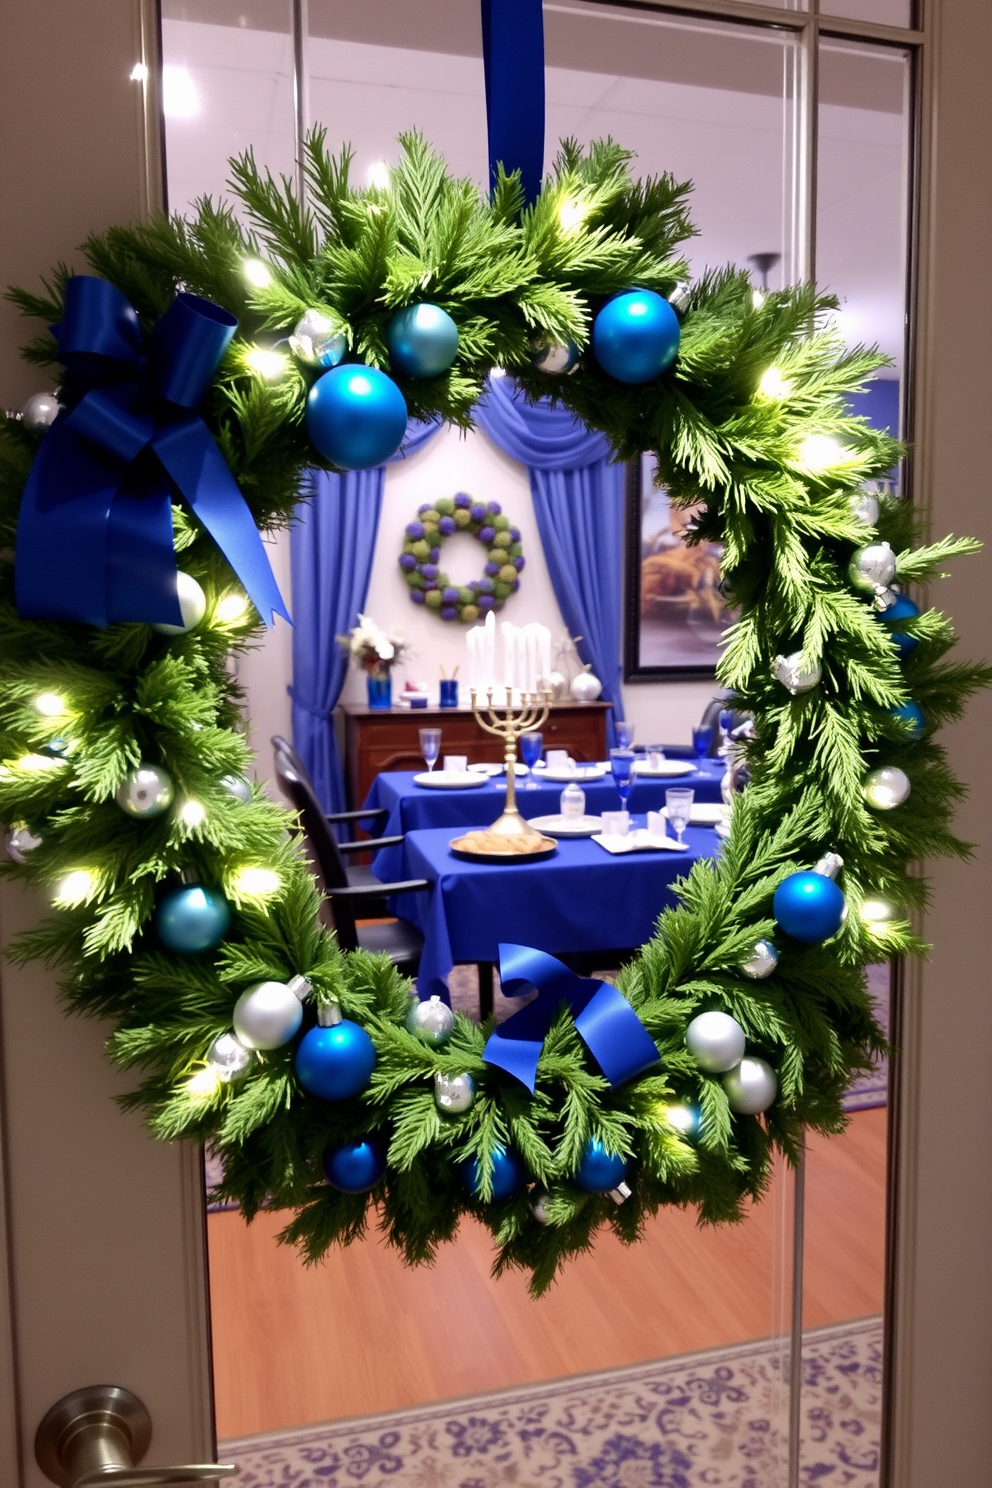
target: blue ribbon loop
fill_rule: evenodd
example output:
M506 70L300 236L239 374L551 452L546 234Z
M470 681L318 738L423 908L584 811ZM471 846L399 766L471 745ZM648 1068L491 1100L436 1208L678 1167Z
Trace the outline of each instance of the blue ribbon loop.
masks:
M519 995L533 988L539 996L500 1025L488 1038L483 1054L483 1061L507 1071L534 1093L538 1061L545 1038L563 1003L573 1015L577 1031L612 1088L625 1082L659 1061L658 1049L634 1009L618 989L597 979L580 977L552 955L530 947L501 943L498 948L501 986L505 995Z
M15 582L20 617L76 621L102 626L127 621L181 625L171 507L178 492L214 539L267 625L277 613L289 618L251 512L206 424L194 410L203 401L237 328L237 320L224 309L197 296L181 292L153 329L144 352L137 314L120 290L104 279L81 275L67 280L63 319L53 330L66 372L64 395L66 405L43 439L25 487L17 535Z
M489 161L491 185L495 185L497 164L501 163L508 174L519 168L526 203L531 204L540 193L543 174L545 113L544 33L542 0L481 0Z

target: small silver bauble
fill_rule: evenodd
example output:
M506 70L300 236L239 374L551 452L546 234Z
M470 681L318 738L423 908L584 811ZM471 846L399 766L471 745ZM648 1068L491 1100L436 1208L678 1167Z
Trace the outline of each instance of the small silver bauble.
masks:
M903 770L894 766L884 766L872 770L866 778L862 788L865 799L869 806L882 810L892 809L902 804L908 798L911 788L909 778Z
M209 1064L213 1066L220 1080L226 1083L234 1081L246 1074L252 1062L252 1051L246 1047L234 1033L228 1032L221 1035L211 1044L207 1057Z
M296 357L307 365L331 368L340 363L347 349L347 339L335 326L335 322L323 312L316 309L309 309L299 318L289 339L290 349Z
M877 525L879 514L879 504L877 496L873 493L866 490L853 494L850 499L850 509L855 518L872 527Z
M796 652L786 656L777 656L773 668L773 674L787 689L793 696L808 691L817 686L821 678L821 670L816 662L811 666L804 665L802 653Z
M726 1073L722 1079L731 1109L739 1114L756 1115L766 1110L775 1100L777 1093L777 1077L769 1065L762 1059L755 1057L745 1057L736 1068Z
M49 428L61 410L61 406L54 394L40 392L29 397L22 410L21 417L21 424L30 431L39 433Z
M235 1005L233 1016L234 1030L241 1043L251 1049L270 1050L286 1044L295 1036L302 1022L302 1000L309 994L310 986L303 977L295 976L287 983L267 981L256 984L241 994Z
M739 1023L731 1016L719 1010L714 1010L700 1013L689 1023L686 1033L686 1045L701 1069L709 1073L723 1073L737 1066L743 1057L745 1049L745 1034Z
M14 826L5 833L4 842L7 855L10 860L18 864L24 864L27 855L41 845L42 839L32 833L26 825Z
M252 791L250 783L244 777L231 774L223 777L220 782L221 787L228 793L244 803L249 803L252 799Z
M206 597L200 585L192 576L180 571L177 575L177 595L183 620L181 625L159 623L153 624L152 629L163 635L179 635L194 629L202 620L206 611Z
M409 1032L418 1036L425 1042L435 1047L441 1046L448 1040L455 1026L455 1017L450 1007L437 996L432 996L428 1001L414 1001L406 1017L405 1026Z
M542 1225L547 1225L549 1221L548 1205L549 1195L543 1191L537 1191L531 1201L531 1212L535 1220Z
M766 939L761 939L756 942L749 958L741 965L741 969L745 975L752 979L765 979L776 969L778 962L778 952L773 943Z
M470 1074L446 1075L438 1072L435 1076L434 1100L438 1108L448 1114L459 1114L470 1109L475 1099L475 1081Z
M580 354L576 345L570 342L566 344L539 339L531 343L532 349L531 361L535 369L549 375L567 375L573 373L578 367Z
M602 691L602 684L599 678L592 673L591 667L587 665L582 672L573 677L569 688L571 696L576 702L592 702L598 699Z
M115 793L116 804L127 814L136 818L154 818L164 813L172 803L174 796L174 786L171 777L165 769L160 766L143 763L126 777Z
M896 555L888 542L879 542L857 549L849 562L849 577L856 588L865 591L876 591L890 584L896 573Z

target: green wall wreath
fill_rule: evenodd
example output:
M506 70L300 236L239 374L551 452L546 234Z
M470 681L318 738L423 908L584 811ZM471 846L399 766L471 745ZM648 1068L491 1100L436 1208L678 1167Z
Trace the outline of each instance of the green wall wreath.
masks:
M525 565L520 530L512 525L497 501L477 502L466 492L420 505L416 519L407 524L399 562L413 602L437 613L443 620L473 623L490 611L498 611L520 586L520 575ZM443 540L461 531L477 538L487 550L483 577L464 586L452 586L446 573L439 566Z
M945 616L898 596L895 620L875 608L874 558L899 586L927 584L970 540L924 542L906 505L863 495L902 453L894 442L848 412L848 397L882 362L873 352L846 350L824 321L833 301L807 286L769 294L755 307L748 277L732 269L704 274L678 299L679 359L646 384L618 384L590 352L593 305L636 284L666 297L688 276L680 246L691 233L683 187L666 175L638 183L615 144L565 145L534 206L524 208L518 180L501 176L491 199L452 177L419 137L408 136L388 187L352 188L346 158L330 160L318 133L307 145L308 208L244 157L232 167L248 230L229 212L204 202L194 216L111 230L84 245L89 265L127 295L146 334L181 285L226 307L240 324L201 411L260 529L287 526L313 453L304 428L307 393L320 370L258 354L312 311L371 366L389 366L389 320L428 293L458 326L458 352L448 372L422 380L394 373L413 417L466 424L491 369L502 366L532 398L550 395L610 439L620 459L651 451L675 503L703 503L697 536L724 545L723 585L739 616L720 660L720 679L755 719L750 785L738 800L722 856L697 863L619 985L657 1048L656 1065L611 1088L561 1010L544 1041L533 1093L482 1059L486 1033L465 1018L411 1011L410 988L383 957L343 954L317 921L317 892L286 812L245 782L252 766L227 655L251 644L257 620L205 530L179 506L173 513L180 564L203 603L177 635L136 623L94 627L19 618L11 561L20 502L45 431L38 408L0 423L0 779L12 873L52 902L52 913L16 943L12 954L56 966L67 1008L110 1021L110 1055L140 1077L126 1104L141 1109L158 1138L211 1141L224 1156L223 1193L250 1217L265 1203L290 1212L284 1234L313 1259L377 1221L410 1263L429 1259L470 1211L493 1231L498 1267L526 1266L536 1292L606 1224L629 1243L660 1204L696 1204L703 1220L731 1220L767 1186L773 1149L795 1158L805 1129L839 1131L844 1088L884 1044L865 986L866 964L922 949L908 922L927 890L909 866L925 855L967 853L950 828L961 791L935 735L990 671L945 659L956 637ZM775 1077L778 1098L752 1115L686 1042L691 1022L710 1010L726 1013ZM833 936L815 943L787 934L776 906L780 886L827 851L840 853L847 917ZM299 1049L318 1040L347 1046L365 1082L324 1100L301 1083ZM224 927L214 949L176 948L170 913L185 890ZM622 1162L630 1196L620 1205L575 1183L590 1148ZM45 327L61 321L65 270L14 300ZM369 1191L343 1192L336 1155L363 1149L385 1165ZM570 376L534 366L534 337L580 356ZM901 772L912 798L879 810L878 771ZM58 351L46 330L25 351L37 366L53 366ZM247 1049L245 1014L255 1033L268 1017L271 1048ZM511 1151L522 1183L507 1193L497 1180ZM473 1100L444 1095L474 1080ZM755 948L774 939L778 960Z

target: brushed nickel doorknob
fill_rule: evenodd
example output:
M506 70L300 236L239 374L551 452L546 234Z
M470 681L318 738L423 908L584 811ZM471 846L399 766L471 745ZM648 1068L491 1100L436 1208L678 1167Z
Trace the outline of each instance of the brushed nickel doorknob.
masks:
M157 1467L137 1466L148 1450L152 1434L151 1418L142 1400L123 1387L102 1385L81 1388L66 1395L50 1408L39 1425L35 1440L35 1458L43 1473L61 1488L157 1488L166 1488L170 1485L206 1483L238 1474L237 1465L193 1464Z

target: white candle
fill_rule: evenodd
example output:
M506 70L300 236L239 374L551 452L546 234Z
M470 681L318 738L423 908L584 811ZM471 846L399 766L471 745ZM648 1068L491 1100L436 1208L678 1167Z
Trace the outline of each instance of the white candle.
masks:
M549 680L551 671L551 630L545 626L538 626L538 632L540 664L539 668L540 672L539 682L540 686L546 688L550 686Z
M537 692L539 670L537 624L531 623L526 628L527 668L527 690L532 693Z
M511 622L502 622L501 627L504 656L504 684L508 692L516 686L516 628Z
M485 633L485 653L483 685L487 690L495 686L495 640L496 624L494 612L489 611L486 618Z

